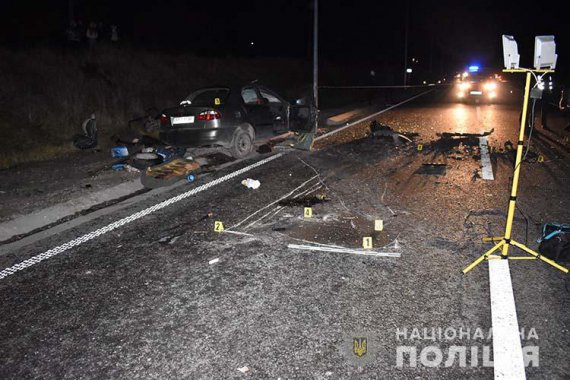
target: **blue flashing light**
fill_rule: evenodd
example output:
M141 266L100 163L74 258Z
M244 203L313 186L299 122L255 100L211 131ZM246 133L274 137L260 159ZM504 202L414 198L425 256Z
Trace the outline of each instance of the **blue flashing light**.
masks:
M470 65L468 69L469 71L470 72L478 72L479 70L479 66L477 65L471 65L471 67Z

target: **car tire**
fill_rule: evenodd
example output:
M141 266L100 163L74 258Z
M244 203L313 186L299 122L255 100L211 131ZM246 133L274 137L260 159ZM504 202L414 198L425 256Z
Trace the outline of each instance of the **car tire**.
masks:
M162 163L163 161L162 157L154 153L137 153L132 160L131 165L136 168L140 170L144 170L152 166Z
M230 154L233 158L238 159L242 158L248 155L252 152L253 148L253 136L252 138L253 131L249 131L242 128L238 128L234 134L231 145L229 149Z

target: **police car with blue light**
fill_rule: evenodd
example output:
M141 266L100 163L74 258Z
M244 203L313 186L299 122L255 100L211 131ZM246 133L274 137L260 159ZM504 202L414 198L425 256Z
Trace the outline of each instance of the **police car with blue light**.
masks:
M455 90L456 99L460 101L466 101L470 100L477 103L482 102L486 102L491 103L497 101L501 91L501 84L502 80L500 75L496 74L492 74L477 65L470 65L466 71L457 75L457 82Z

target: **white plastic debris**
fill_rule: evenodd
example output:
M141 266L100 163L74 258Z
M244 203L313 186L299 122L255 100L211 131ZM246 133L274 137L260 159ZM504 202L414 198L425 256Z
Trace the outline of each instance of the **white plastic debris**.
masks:
M243 373L245 373L249 371L250 370L249 367L245 366L243 367L237 369L237 370Z
M260 187L260 181L251 179L252 178L248 178L244 180L240 183L245 186L252 189L256 189Z
M126 171L136 173L141 171L139 169L127 164L123 166Z
M219 262L219 258L217 258L210 260L209 263L211 265Z

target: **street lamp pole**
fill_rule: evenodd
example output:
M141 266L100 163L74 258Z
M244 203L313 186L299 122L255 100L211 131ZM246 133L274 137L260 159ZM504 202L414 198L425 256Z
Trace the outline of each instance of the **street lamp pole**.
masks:
M313 94L315 107L318 109L318 0L314 0L314 14L313 37Z
M404 79L403 83L405 87L406 85L408 72L407 74L407 70L408 48L408 40L409 18L409 1L406 1L405 10L405 32L404 53Z

